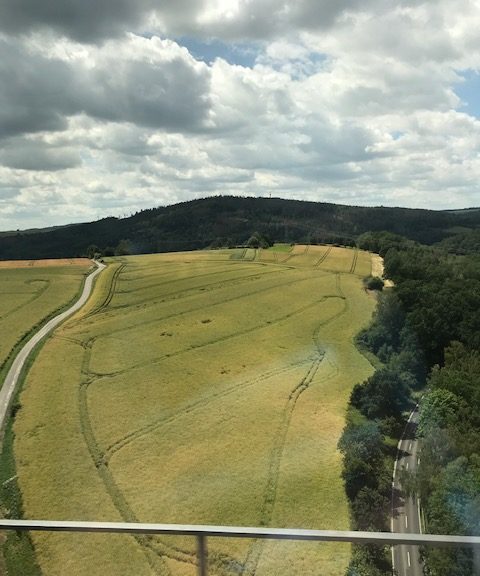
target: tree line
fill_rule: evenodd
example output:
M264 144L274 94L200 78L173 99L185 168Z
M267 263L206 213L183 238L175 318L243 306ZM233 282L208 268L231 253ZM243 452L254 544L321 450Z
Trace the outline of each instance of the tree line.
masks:
M363 207L271 198L217 196L144 210L126 218L109 217L93 222L33 230L4 232L0 233L0 259L64 258L84 255L89 246L96 246L101 253L115 251L121 241L126 241L132 254L202 249L212 245L245 245L254 230L276 242L354 245L360 237L367 237L370 230L377 234L384 229L394 236L399 235L431 245L454 236L454 231L463 230L462 234L480 227L480 211L465 210L453 212L380 207ZM464 243L463 235L457 242Z
M478 254L453 255L445 246L428 247L398 235L384 232L366 234L359 238L360 247L378 252L384 257L385 276L394 281L395 287L381 293L377 309L370 327L359 334L357 345L375 356L379 369L364 382L355 386L351 394L346 426L339 444L344 457L343 476L354 528L366 530L388 530L390 509L391 478L396 442L402 432L406 415L413 404L413 397L423 394L420 406L421 464L417 475L408 479L407 485L421 495L427 530L433 533L480 534L480 258ZM476 574L471 551L463 549L426 549L422 550L428 576L468 576ZM375 576L392 574L385 548L355 546L348 572L349 576Z

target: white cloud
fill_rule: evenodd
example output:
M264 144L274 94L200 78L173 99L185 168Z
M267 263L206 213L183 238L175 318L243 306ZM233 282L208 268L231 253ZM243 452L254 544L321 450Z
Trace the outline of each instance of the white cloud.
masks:
M0 226L14 228L18 222L39 225L128 213L141 208L211 194L253 194L369 204L445 207L478 204L480 129L477 119L459 111L461 103L455 92L463 69L480 69L480 6L472 0L404 1L393 3L352 0L333 1L213 0L123 3L114 10L108 0L98 2L97 19L89 31L85 23L92 10L90 4L69 0L58 13L27 0L15 4L9 0L0 7L5 33L0 39L0 219ZM196 35L200 41L257 39L255 65L249 68L218 58L210 64L198 61L173 39L181 34ZM135 35L135 31L151 32L147 37Z

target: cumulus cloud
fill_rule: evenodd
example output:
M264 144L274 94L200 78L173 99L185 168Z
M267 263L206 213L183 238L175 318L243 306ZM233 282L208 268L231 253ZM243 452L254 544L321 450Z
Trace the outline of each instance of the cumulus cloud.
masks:
M81 160L80 155L74 147L57 147L47 145L44 141L17 137L5 141L0 151L0 164L7 167L15 169L38 171L57 171L76 167L81 164Z
M138 24L142 19L145 12L149 10L150 0L95 0L50 0L46 2L39 2L35 0L3 0L0 4L0 25L2 30L10 34L15 33L26 33L39 28L49 28L76 40L88 42L123 33L125 27L130 28Z
M68 206L79 205L69 219L84 220L108 214L121 215L146 207L217 193L265 195L368 204L452 207L475 204L480 170L480 121L464 112L456 90L468 70L480 70L479 7L473 0L401 0L395 3L376 0L300 0L296 2L265 0L142 0L134 2L51 0L46 7L29 0L3 1L0 7L0 109L0 198L15 198L15 202L0 202L0 223L15 219L37 225L65 222ZM235 52L221 49L238 40L251 57L235 61ZM196 59L182 44L195 46ZM43 207L35 222L35 203Z
M93 47L79 52L70 51L69 58L62 59L57 45L57 54L32 52L30 46L0 39L0 136L64 129L67 125L66 117L82 113L104 120L130 122L136 124L174 130L195 131L208 124L209 100L209 71L206 65L193 59L186 50L169 40L149 39L130 36L122 42L111 41L100 49Z
M52 61L35 54L26 55L25 48L0 38L0 136L6 136L27 132L34 132L44 130L60 130L66 127L65 115L74 111L69 98L65 99L63 95L72 81L72 74L67 64L59 61Z
M50 29L81 42L95 42L119 35L125 30L140 31L155 28L163 33L175 34L192 34L225 37L269 38L290 31L292 27L303 29L323 29L331 26L346 13L382 4L379 0L299 0L292 2L285 0L137 0L133 3L129 0L51 0L47 3L40 3L35 0L4 0L0 5L0 25L4 32L18 34L40 29Z

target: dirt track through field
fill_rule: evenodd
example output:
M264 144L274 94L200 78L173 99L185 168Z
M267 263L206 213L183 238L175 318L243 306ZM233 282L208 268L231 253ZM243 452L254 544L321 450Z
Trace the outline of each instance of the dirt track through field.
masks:
M120 450L142 436L169 424L188 413L204 407L213 401L239 391L247 387L257 385L273 376L290 370L293 366L286 366L261 376L253 380L249 380L187 406L179 412L170 415L130 433L102 451L95 436L88 409L87 390L96 380L96 375L91 373L89 367L93 338L84 347L83 373L85 378L80 387L79 408L82 430L96 468L114 504L124 520L128 522L139 522L115 481L109 469L109 460ZM312 384L325 354L318 339L319 330L345 313L348 309L348 303L341 289L340 276L336 274L338 294L334 297L341 298L344 304L342 310L327 320L319 324L312 337L317 356L309 366L304 376L292 390L285 405L281 422L275 436L275 441L271 451L268 478L261 515L261 525L269 525L275 504L280 465L290 422L298 399ZM190 551L170 545L161 538L139 536L135 537L145 551L149 564L161 574L171 574L162 559L165 557L189 564L196 564L196 557ZM254 576L262 553L264 543L258 540L253 542L249 550L244 564L240 566L237 560L226 555L213 555L211 560L217 567L217 573L222 574L222 567L231 569L232 565L238 564L242 574ZM296 313L304 312L310 306L304 306L297 312L290 312L281 318L285 319ZM323 377L324 382L338 372L338 367L332 363L332 375ZM158 556L152 560L152 552ZM108 292L114 291L114 285ZM236 337L239 333L230 336Z
M223 259L199 264L192 254L191 263L136 258L114 262L97 285L97 297L84 314L65 326L52 340L52 351L69 350L76 363L66 385L71 391L72 419L78 445L83 447L83 461L100 498L126 522L148 521L158 513L169 523L171 509L180 519L200 523L222 523L222 507L239 514L231 500L239 486L246 517L237 524L268 525L298 520L289 500L296 473L307 474L302 464L297 471L298 448L309 450L311 439L328 426L327 454L334 453L338 424L342 417L337 405L344 396L345 383L339 375L352 357L351 342L338 349L336 339L344 339L366 306L372 306L355 275L358 252L339 250L341 257L328 265L340 268L334 274L316 266L331 253L332 247L299 247L296 254L288 254L292 267L262 260L262 251L253 252L256 261ZM188 540L165 537L133 537L128 540L152 573L164 576L192 575L197 564L195 549ZM271 576L280 572L264 566L272 561L271 549L259 540L232 547L212 541L209 553L209 572L214 576ZM215 482L225 482L214 495L220 509L207 507L208 518L202 517L202 505L213 495L207 483L211 473ZM320 483L330 477L331 461L315 453L309 465L322 464ZM324 411L334 406L334 416L325 420L309 411L313 401ZM252 454L244 430L256 435L258 447ZM354 315L344 318L357 294L363 307L354 300ZM213 442L228 440L220 449L205 440L211 436ZM251 497L245 487L255 478ZM306 432L312 436L305 447L302 437ZM311 503L309 490L302 500ZM307 516L306 527L316 522ZM27 412L20 411L19 424ZM96 500L96 492L85 496ZM41 365L36 372L41 379Z

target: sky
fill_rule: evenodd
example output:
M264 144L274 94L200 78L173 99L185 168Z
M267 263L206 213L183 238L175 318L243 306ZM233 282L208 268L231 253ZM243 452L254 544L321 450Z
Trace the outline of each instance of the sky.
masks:
M0 231L88 221L108 216L125 217L139 210L214 195L269 196L359 205L398 206L443 209L480 206L480 3L476 0L163 0L0 0Z

